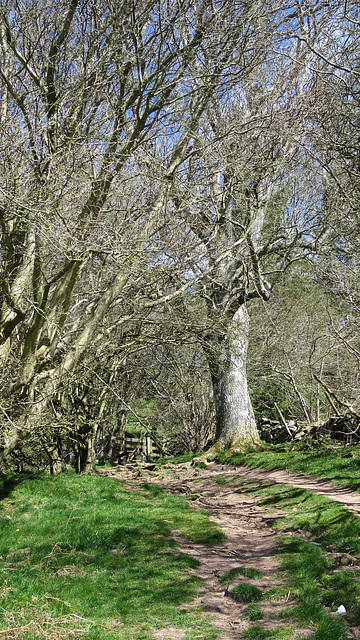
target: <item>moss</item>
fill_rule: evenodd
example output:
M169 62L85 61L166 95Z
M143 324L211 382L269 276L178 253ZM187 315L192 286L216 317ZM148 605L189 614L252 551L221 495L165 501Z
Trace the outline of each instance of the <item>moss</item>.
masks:
M245 438L238 438L231 443L230 447L224 445L220 439L215 442L208 450L200 455L193 458L193 465L200 465L212 460L216 459L217 456L222 453L227 459L238 454L244 454L263 450L264 446L260 439L249 443L248 438L244 437Z

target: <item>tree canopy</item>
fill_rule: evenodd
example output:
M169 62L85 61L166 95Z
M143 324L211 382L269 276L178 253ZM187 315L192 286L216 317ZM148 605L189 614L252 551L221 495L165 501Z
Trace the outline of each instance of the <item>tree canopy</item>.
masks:
M4 1L0 11L0 137L2 170L0 179L1 269L0 363L2 386L0 401L2 438L0 460L4 460L28 438L42 443L51 459L59 438L70 437L81 458L79 470L91 470L95 462L93 444L106 416L110 423L129 395L153 394L173 407L183 428L198 412L211 424L214 402L217 438L222 447L257 445L259 440L247 384L248 309L253 299L267 301L298 260L312 261L318 278L357 313L356 288L359 169L358 142L359 84L359 15L356 3L314 2L202 0L198 2L127 0L121 2L76 0L46 3L35 0ZM167 364L179 376L177 385L163 374ZM135 394L126 369L129 362L139 387ZM161 363L150 362L156 349L162 349ZM168 400L182 389L182 401ZM186 379L194 391L186 396ZM344 338L347 350L355 346Z

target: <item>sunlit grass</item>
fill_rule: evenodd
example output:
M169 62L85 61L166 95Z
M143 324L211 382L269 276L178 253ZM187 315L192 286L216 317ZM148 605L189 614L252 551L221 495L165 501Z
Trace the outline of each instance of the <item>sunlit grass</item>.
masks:
M255 625L245 631L242 635L243 640L292 640L294 636L292 630L284 628L271 629L267 629L260 625Z
M250 621L257 621L263 619L264 615L261 609L258 605L251 603L247 609L245 614L246 618Z
M238 602L245 603L249 603L256 602L262 600L264 596L261 590L255 586L251 584L243 582L243 583L237 585L233 588L231 592L231 596Z
M290 443L280 446L274 446L266 445L262 451L250 451L244 454L229 455L225 452L218 454L215 458L217 462L271 470L277 470L284 469L290 471L299 472L330 480L338 485L360 491L360 447L339 447L333 450L325 447L310 447L304 448L304 444L296 444Z
M191 511L182 497L166 494L153 485L144 485L142 489L129 492L117 480L101 477L83 477L69 474L54 478L49 476L23 477L2 483L2 499L0 503L0 630L19 628L13 635L3 636L29 640L49 637L47 629L59 627L59 638L81 637L90 640L123 640L136 638L141 627L141 639L151 638L151 628L173 625L188 629L189 639L194 635L193 629L199 624L200 614L182 612L180 616L177 607L195 597L198 583L191 571L197 564L196 560L178 552L170 532L175 528L191 540L213 545L225 538L204 511ZM213 632L207 621L209 639Z
M322 605L323 587L328 578L331 562L324 554L320 547L295 537L291 539L284 538L279 548L283 563L283 567L289 576L292 589L292 595L296 597L298 603L292 610L291 615L303 623L316 625L316 630L310 640L328 640L332 638L339 640L347 640L349 636L342 620L331 614L336 612L337 606L341 605L341 601L330 611ZM348 590L351 591L351 587L348 583ZM354 581L352 587L354 588Z

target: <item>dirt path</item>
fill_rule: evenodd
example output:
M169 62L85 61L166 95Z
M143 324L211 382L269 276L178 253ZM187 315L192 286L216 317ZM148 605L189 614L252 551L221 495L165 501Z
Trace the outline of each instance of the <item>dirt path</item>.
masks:
M274 552L277 542L277 532L270 527L277 514L258 505L258 498L226 484L217 484L216 475L239 476L246 488L259 481L271 481L277 484L287 484L314 492L341 503L360 516L360 494L336 487L328 482L319 481L311 477L279 471L270 472L239 467L232 467L211 463L204 470L185 464L179 465L167 464L158 472L146 470L140 473L137 467L119 467L101 472L124 480L131 486L140 482L154 482L165 490L186 496L193 508L207 509L212 513L211 519L218 524L227 536L226 542L213 548L202 545L190 543L182 538L178 530L173 532L181 551L199 559L199 568L193 571L203 580L198 600L192 606L206 605L215 615L215 624L220 630L219 640L240 640L243 632L252 625L246 617L248 606L236 603L229 593L235 583L248 582L263 590L275 587L286 589ZM290 623L279 622L276 617L279 612L292 604L286 597L282 599L262 601L261 606L264 616L260 623L263 627L271 629ZM219 582L219 575L239 567L261 570L263 577L255 579L240 577L228 589ZM157 640L180 640L184 634L181 629L162 629L154 634ZM310 629L294 628L293 638L305 638L314 632ZM360 639L360 631L352 630L353 638Z
M289 484L293 486L313 492L326 497L342 504L360 516L360 494L345 488L338 487L330 482L317 479L307 475L290 473L283 471L265 471L258 469L250 469L243 467L236 467L236 473L241 475L242 478L271 480L276 484Z

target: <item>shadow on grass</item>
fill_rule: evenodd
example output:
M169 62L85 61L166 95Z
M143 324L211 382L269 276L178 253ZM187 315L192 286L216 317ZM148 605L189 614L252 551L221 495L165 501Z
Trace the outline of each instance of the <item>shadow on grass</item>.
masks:
M360 461L359 447L339 448L334 451L323 448L314 448L313 444L305 448L303 443L298 445L291 443L280 447L267 445L265 450L233 455L229 456L226 452L218 454L215 458L218 463L256 468L273 471L286 469L288 471L317 477L317 478L330 481L337 485L356 491L360 491L360 481L359 477Z
M260 506L280 508L285 511L283 516L279 515L276 519L276 526L282 529L299 529L314 536L315 540L325 546L333 545L339 551L347 552L355 555L360 554L360 520L356 515L340 504L325 497L317 495L309 491L292 487L288 485L261 486L261 483L257 486L247 490L261 497Z
M294 503L300 504L310 499L310 494L305 490L289 487L286 485L277 485L282 488L278 493L272 496L262 499L261 502L262 505L267 506L276 505L280 503L284 507L288 506Z
M14 625L18 617L24 625L27 619L24 612L29 611L29 621L35 606L41 610L45 603L52 616L75 615L101 625L96 631L96 640L112 638L104 629L110 620L120 620L124 624L166 625L178 615L176 607L194 598L197 592L198 579L191 572L198 564L197 560L178 552L170 531L176 528L191 539L199 537L202 542L210 544L222 537L205 512L193 512L182 498L166 494L149 484L137 491L128 491L117 480L105 479L100 476L82 477L71 475L54 478L49 476L27 479L18 484L8 483L3 494L4 498L11 496L11 501L0 503L0 553L3 557L0 569L0 586L5 580L7 588L0 592L0 608L13 612ZM0 629L6 628L6 620L0 623Z
M33 475L25 475L13 476L9 477L4 475L2 477L0 474L0 501L5 499L9 497L17 485L31 478L36 477L32 474Z

